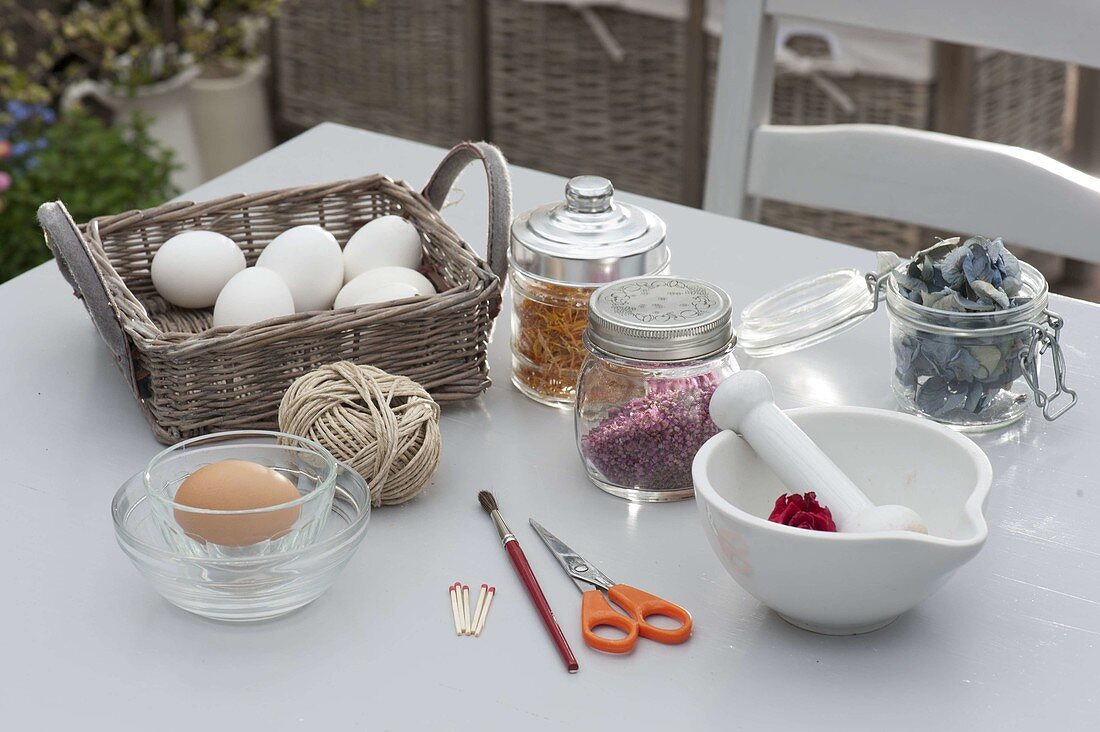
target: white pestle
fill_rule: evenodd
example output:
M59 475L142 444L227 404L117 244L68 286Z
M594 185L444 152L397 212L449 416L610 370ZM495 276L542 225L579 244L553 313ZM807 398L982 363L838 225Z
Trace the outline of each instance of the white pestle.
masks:
M717 388L710 403L710 415L718 427L738 432L792 493L815 492L821 503L829 508L840 532L864 532L902 530L928 533L918 514L908 507L897 505L875 506L835 463L775 404L772 389L766 376L758 371L747 370L734 373Z

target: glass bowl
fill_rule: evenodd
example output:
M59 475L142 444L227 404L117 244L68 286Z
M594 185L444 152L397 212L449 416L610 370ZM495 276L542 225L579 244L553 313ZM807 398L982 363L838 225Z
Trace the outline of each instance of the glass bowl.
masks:
M318 443L297 436L273 431L244 430L217 433L185 440L160 452L149 463L143 477L145 489L151 498L154 515L161 525L166 539L177 551L198 556L239 557L265 555L309 546L322 529L329 515L338 467L336 459ZM261 465L288 479L298 491L298 497L293 500L260 508L233 510L217 510L194 507L176 502L175 497L182 484L200 468L226 460L244 461Z
M164 599L187 611L216 620L243 622L272 619L304 606L318 597L333 583L364 537L371 510L369 488L363 479L347 465L336 463L333 498L329 505L326 520L311 544L252 556L197 555L180 549L153 508L154 501L145 488L145 472L134 475L117 492L112 503L112 513L118 544Z

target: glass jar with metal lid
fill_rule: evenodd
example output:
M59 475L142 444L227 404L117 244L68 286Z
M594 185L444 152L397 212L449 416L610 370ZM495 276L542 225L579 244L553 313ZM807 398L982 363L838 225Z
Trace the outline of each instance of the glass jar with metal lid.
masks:
M540 402L557 406L570 406L574 400L578 373L586 352L582 343L590 295L602 284L632 276L667 272L669 257L663 221L653 213L639 207L614 201L612 182L598 176L578 176L567 182L564 202L545 205L517 216L512 225L509 254L512 313L512 380L523 393Z
M1055 420L1075 405L1078 394L1066 385L1066 365L1060 341L1063 318L1048 309L1049 289L1043 274L1023 261L1016 264L1012 276L1019 279L1011 300L998 308L989 303L957 300L961 305L944 309L931 306L932 301L947 292L944 282L923 283L924 297L909 270L917 263L927 263L923 271L942 260L945 252L990 242L978 236L961 245L958 238L945 240L905 260L890 252L880 252L877 273L843 270L796 281L748 305L740 316L739 345L748 356L761 359L797 351L840 335L872 314L884 299L889 317L894 368L890 382L900 409L964 431L986 431L1004 427L1024 417L1030 401L1040 408L1045 419ZM1040 385L1040 361L1050 354L1053 388L1046 390ZM904 291L903 282L917 289Z
M669 501L693 496L691 466L696 451L719 430L709 416L709 401L718 384L739 368L732 353L735 341L730 298L723 290L700 280L665 276L631 278L600 287L591 298L584 341L588 354L579 376L575 421L578 449L590 478L601 490L636 501Z

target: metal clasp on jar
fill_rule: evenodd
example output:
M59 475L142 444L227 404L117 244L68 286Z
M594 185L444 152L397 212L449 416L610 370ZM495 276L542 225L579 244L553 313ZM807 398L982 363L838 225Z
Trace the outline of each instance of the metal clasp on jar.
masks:
M1078 400L1077 392L1065 386L1066 367L1063 353L1060 343L1060 331L1064 324L1063 318L1050 310L1043 310L1047 322L1038 324L1030 324L1031 336L1027 347L1021 351L1019 355L1024 377L1033 394L1035 404L1042 409L1044 418L1049 421L1055 420L1075 405ZM1055 381L1055 389L1049 394L1042 389L1039 380L1039 368L1042 357L1048 350L1051 354ZM1053 408L1054 403L1064 395L1070 400L1057 409Z

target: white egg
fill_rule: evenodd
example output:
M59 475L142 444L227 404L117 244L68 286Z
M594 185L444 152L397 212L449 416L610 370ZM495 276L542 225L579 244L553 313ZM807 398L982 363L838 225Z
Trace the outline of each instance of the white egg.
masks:
M233 276L218 295L213 314L213 326L241 326L295 313L294 299L288 286L276 272L265 268L253 267L244 270Z
M302 225L284 231L268 244L258 258L256 266L274 271L284 280L294 299L296 312L329 309L343 284L343 260L341 250L334 236L318 225Z
M423 296L434 294L436 290L429 279L415 270L397 266L387 266L370 270L361 274L346 284L340 291L335 300L334 308L340 308L356 305L361 297L381 285L392 283L401 283L410 285L416 290L416 294Z
M393 281L370 286L363 290L353 304L357 306L399 300L407 298L420 296L421 294L417 287L404 282L391 282Z
M214 305L220 291L235 274L245 269L246 263L244 253L230 238L213 231L194 230L177 234L166 241L154 255L151 265L151 279L156 290L168 302L184 308L205 308Z
M399 216L387 215L372 220L360 228L348 241L343 251L345 271L345 282L349 282L366 271L384 266L399 266L417 270L422 262L422 246L419 232L413 224Z

